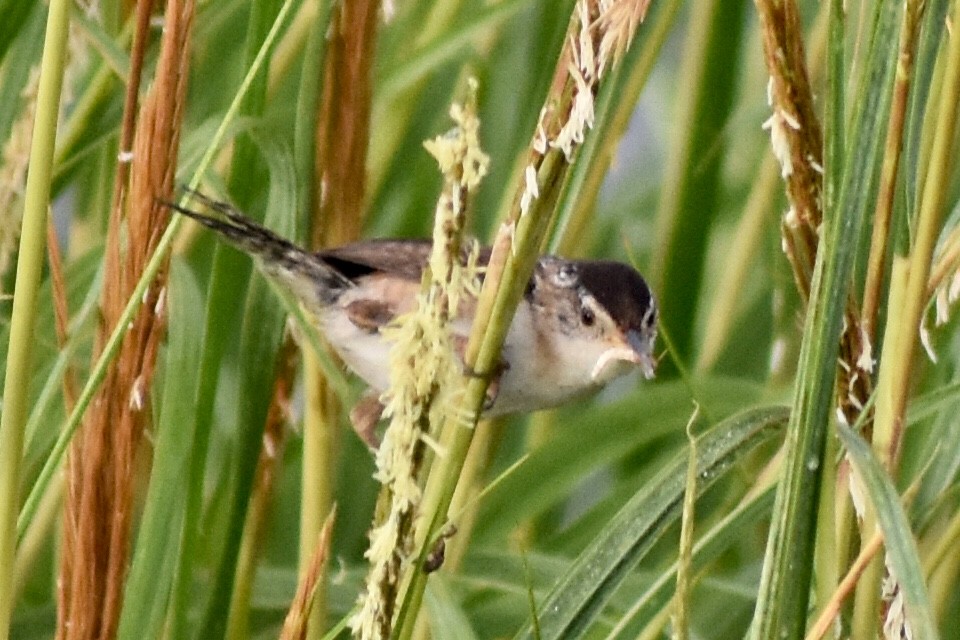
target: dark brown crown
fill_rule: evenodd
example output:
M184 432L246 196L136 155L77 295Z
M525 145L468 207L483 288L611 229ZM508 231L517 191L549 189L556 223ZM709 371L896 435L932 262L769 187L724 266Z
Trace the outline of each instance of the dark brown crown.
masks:
M622 329L640 329L656 319L656 305L652 294L645 280L635 269L623 263L612 261L579 261L575 263L579 277L579 284L601 304Z

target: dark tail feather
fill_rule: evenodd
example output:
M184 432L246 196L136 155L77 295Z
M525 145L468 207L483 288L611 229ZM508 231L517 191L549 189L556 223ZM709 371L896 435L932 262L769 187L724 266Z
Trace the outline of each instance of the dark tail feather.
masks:
M306 278L313 282L318 294L327 302L340 291L352 285L351 281L337 271L315 254L308 252L244 215L228 203L212 199L196 191L189 191L190 195L212 210L225 217L214 217L172 202L163 202L163 204L183 215L192 219L217 232L231 245L255 258L264 272L269 276L276 277L295 289L300 289L304 282L295 283L290 280Z

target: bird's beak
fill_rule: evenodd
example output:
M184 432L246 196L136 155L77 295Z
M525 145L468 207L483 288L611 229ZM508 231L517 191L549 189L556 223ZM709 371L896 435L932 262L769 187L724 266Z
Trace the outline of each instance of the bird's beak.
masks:
M652 354L654 338L650 336L646 336L636 330L629 330L626 336L626 341L628 346L614 347L603 353L594 367L592 377L595 381L600 377L606 367L614 362L624 362L639 366L644 376L648 379L653 379L656 361Z
M652 336L646 336L635 330L631 330L627 332L627 341L631 348L634 357L631 361L640 366L645 378L650 379L654 377L656 361L653 355L653 346L656 338Z

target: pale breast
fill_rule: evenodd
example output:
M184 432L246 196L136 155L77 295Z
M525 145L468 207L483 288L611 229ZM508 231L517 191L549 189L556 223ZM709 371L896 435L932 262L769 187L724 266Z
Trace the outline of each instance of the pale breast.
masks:
M538 331L528 306L521 304L512 323L503 347L502 361L508 364L501 374L495 402L484 414L491 417L513 413L524 413L560 405L595 391L601 385L590 377L598 356L596 343L571 344L568 335L560 349L549 332ZM364 286L364 299L356 290L345 292L334 308L328 310L321 320L322 330L344 363L378 393L389 387L389 353L392 343L385 340L378 330L372 330L367 324L352 322L346 308L359 300L368 299L372 291ZM383 289L376 292L384 295L375 299L414 301L415 295L409 288L419 289L419 284L394 279L376 284ZM454 334L464 338L469 335L470 325L463 320L453 324ZM409 312L410 303L401 308L395 309L395 313ZM473 300L467 300L464 305L473 306ZM460 340L461 349L466 340Z

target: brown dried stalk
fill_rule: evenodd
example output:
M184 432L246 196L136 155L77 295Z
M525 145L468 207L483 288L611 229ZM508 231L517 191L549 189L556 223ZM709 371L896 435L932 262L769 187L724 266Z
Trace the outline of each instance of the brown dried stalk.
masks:
M117 360L85 420L68 461L68 487L59 598L58 638L109 638L115 635L127 569L136 459L147 417L148 394L164 324L163 295L164 269L145 295L145 304L126 337ZM155 83L143 106L135 137L128 199L121 196L125 187L117 187L118 198L108 229L101 324L96 352L105 344L167 223L167 212L157 200L172 193L188 68L189 38L194 12L194 0L171 0L166 6L166 21ZM151 0L141 0L137 12L150 12ZM121 238L126 234L125 251L121 253ZM137 91L127 93L135 99Z
M318 171L314 201L314 215L313 246L319 246L325 243L343 243L359 237L365 195L367 146L368 148L372 89L372 69L380 3L376 0L359 0L353 2L339 3L333 8L331 18L331 33L324 77L324 89L316 143Z
M59 348L63 350L69 338L69 312L63 268L63 261L52 218L48 218L47 231L47 243L56 334ZM72 366L67 366L64 371L62 383L64 398L65 412L68 416L75 404L76 394L76 384L75 371Z
M153 7L153 0L141 0L137 2L135 18L136 22L131 50L130 73L127 83L124 106L120 131L117 171L115 175L112 207L115 214L119 213L127 186L133 151L132 146L134 138L137 114L138 99L145 55L149 36L149 24Z
M760 19L765 59L770 77L768 98L774 113L763 126L770 130L773 151L780 164L790 206L782 222L783 246L791 265L798 290L805 301L809 299L813 271L820 238L819 230L823 220L823 136L816 112L805 59L800 18L795 1L756 0ZM844 329L841 338L838 378L838 405L848 425L854 423L871 392L873 364L869 343L863 332L857 303L852 296L848 299Z
M336 507L334 506L328 515L322 527L315 544L313 553L308 565L299 582L296 593L284 622L279 638L283 640L305 640L307 631L307 621L311 611L317 589L322 580L323 574L329 555L331 544L333 527L336 517Z

